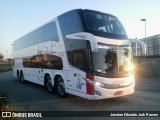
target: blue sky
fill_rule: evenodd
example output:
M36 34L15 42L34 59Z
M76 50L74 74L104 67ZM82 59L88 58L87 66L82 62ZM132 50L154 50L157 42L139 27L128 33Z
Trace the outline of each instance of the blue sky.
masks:
M144 36L144 22L140 21L141 18L146 18L147 20L147 36L155 35L156 34L160 34L160 13L159 15L160 9L160 1L158 0L0 0L0 51L4 56L8 58L11 57L11 45L13 41L27 33L49 21L55 17L65 12L70 10L79 8L86 9L91 9L101 11L103 12L112 14L118 17L124 26L128 34L129 38L143 38Z

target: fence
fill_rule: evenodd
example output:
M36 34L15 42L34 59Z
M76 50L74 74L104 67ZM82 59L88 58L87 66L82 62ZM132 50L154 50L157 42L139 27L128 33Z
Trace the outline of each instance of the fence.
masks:
M146 56L160 56L160 34L158 35L157 35L141 39L140 40L144 42L146 45ZM139 45L136 43L132 43L132 46L133 56L142 56L141 49L140 45Z
M139 45L135 43L132 44L132 48L134 59L135 70L136 76L140 77L144 77L148 78L149 77L154 78L158 78L159 80L160 76L159 72L160 70L160 35L157 35L149 37L141 39L140 40L144 42L145 42L146 46L146 55L144 56L142 56L141 49L140 45Z

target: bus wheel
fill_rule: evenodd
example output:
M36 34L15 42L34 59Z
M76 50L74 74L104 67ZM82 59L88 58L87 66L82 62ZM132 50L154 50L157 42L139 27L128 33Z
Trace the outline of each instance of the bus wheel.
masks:
M45 88L46 86L47 91L52 93L53 91L52 79L51 79L50 75L47 75L45 79L46 79Z
M24 83L25 82L23 72L20 72L20 78L19 78L21 83Z
M65 85L62 77L59 77L56 82L56 91L58 95L59 96L63 98L66 97L67 93L66 95L65 86Z

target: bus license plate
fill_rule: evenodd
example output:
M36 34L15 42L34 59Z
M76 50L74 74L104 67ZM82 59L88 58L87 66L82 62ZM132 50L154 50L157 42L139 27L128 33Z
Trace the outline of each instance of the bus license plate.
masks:
M123 91L119 91L115 92L115 94L116 96L123 95Z

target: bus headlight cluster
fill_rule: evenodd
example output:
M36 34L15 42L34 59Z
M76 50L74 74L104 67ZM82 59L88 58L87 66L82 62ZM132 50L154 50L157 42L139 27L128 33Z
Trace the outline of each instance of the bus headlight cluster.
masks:
M121 84L107 84L99 82L95 82L94 85L98 87L101 87L107 89L115 89L127 87L132 85L134 82L125 83Z
M94 85L96 86L100 86L102 84L99 82L95 82Z
M107 84L99 82L95 82L94 84L95 86L107 89L115 89L115 86L112 84Z
M96 82L95 81L94 85L100 87L102 87L106 85L104 83Z
M98 87L101 87L107 89L115 89L127 87L133 84L134 82L125 83L117 84L108 84L96 81L92 81L86 78L81 77L86 81L86 82Z

